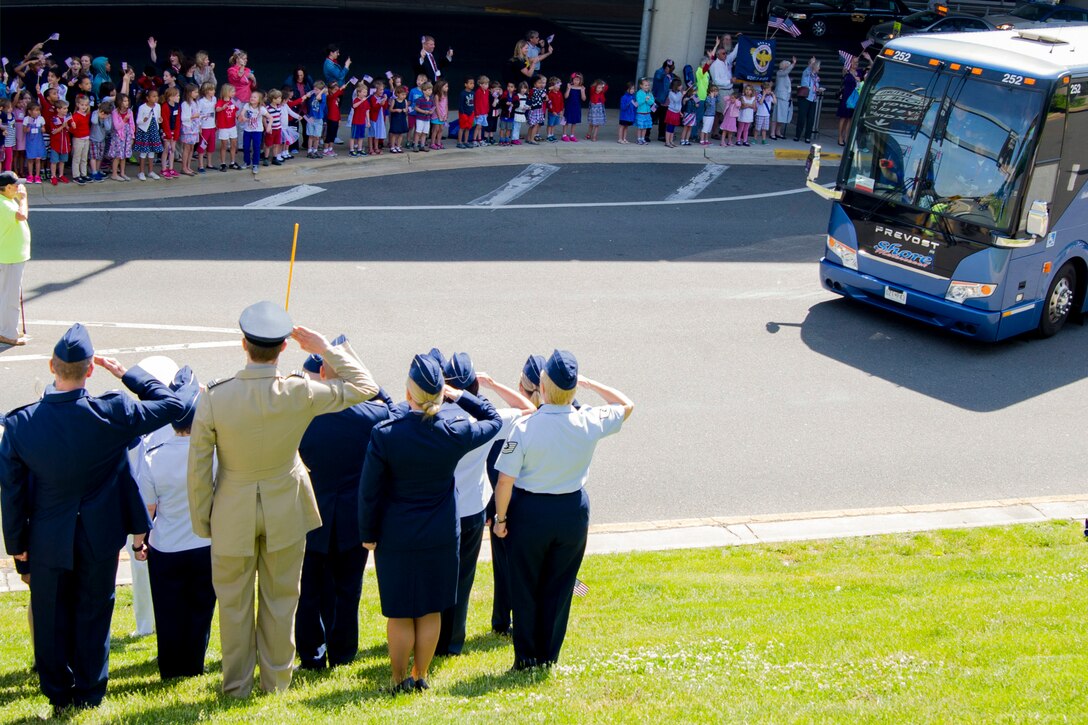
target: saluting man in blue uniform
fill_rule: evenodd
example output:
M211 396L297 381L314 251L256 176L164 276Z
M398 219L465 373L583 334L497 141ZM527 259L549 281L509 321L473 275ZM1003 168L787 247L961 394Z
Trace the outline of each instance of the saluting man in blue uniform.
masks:
M6 549L18 559L29 562L33 589L34 646L41 688L57 712L69 706L94 707L101 703L107 687L110 629L119 552L130 533L135 535L134 551L142 558L150 522L130 471L126 451L132 440L175 420L184 413L184 405L167 387L138 367L127 371L117 360L95 356L90 337L83 325L76 324L58 341L49 364L55 380L41 400L13 411L4 418L5 434L0 442L0 500ZM84 386L98 365L108 371L140 398L139 403L120 391L94 398Z
M299 455L309 471L323 526L308 533L301 577L300 597L295 621L296 643L302 667L308 670L350 663L357 654L359 609L364 571L369 554L362 546L358 523L358 499L359 481L372 428L390 417L393 402L382 388L373 400L357 404L339 412L318 416L311 421L299 445ZM337 379L337 373L318 355L310 355L303 364L303 370L311 379L326 381ZM347 338L342 335L331 342L330 346L347 345Z
M597 441L618 431L635 406L622 392L580 376L576 357L566 350L555 350L547 361L539 379L544 404L533 414L517 421L495 465L500 474L495 494L496 511L494 533L506 539L514 626L515 670L556 663L565 637L573 589L586 546L589 517L589 500L584 488ZM578 384L604 398L606 406L574 408L573 401Z

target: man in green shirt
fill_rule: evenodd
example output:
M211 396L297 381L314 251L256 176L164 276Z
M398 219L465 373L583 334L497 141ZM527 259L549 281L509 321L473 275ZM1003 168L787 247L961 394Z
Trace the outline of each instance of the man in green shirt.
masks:
M31 236L28 223L27 192L13 172L0 172L0 345L18 346L26 344L27 338L19 335L20 295L23 274L26 263L30 258Z

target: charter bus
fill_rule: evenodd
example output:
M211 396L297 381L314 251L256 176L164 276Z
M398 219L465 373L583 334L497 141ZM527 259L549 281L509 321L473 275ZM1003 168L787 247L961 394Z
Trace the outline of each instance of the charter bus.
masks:
M1039 29L912 36L896 39L881 50L861 92L834 188L818 184L820 148L814 145L809 154L808 187L834 201L820 273L822 285L830 291L979 340L994 341L1032 331L1048 337L1087 309L1088 257L1088 25Z

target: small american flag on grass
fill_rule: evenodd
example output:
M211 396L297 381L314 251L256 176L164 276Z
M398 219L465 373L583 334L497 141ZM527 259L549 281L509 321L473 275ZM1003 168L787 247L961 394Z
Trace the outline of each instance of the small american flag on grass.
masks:
M585 583L578 579L576 579L575 584L573 590L573 595L580 597L585 597L589 592L589 587Z

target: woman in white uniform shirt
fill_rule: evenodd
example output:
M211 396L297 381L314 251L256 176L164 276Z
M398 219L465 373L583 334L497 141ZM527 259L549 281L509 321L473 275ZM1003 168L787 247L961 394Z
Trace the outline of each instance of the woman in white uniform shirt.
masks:
M584 487L595 447L599 440L618 431L633 409L633 402L619 391L578 375L577 361L569 351L554 350L540 376L544 404L534 413L517 422L495 465L500 477L495 493L496 509L494 533L507 542L510 594L514 620L515 669L555 664L565 636L574 584L585 551L589 518L589 502ZM572 403L577 385L600 394L607 405L574 408Z

